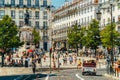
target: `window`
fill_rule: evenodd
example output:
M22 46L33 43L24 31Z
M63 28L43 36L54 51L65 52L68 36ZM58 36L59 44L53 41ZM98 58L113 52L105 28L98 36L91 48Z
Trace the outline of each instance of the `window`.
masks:
M31 20L32 16L32 11L29 11L29 17Z
M88 24L89 22L89 15L88 17Z
M0 10L0 18L1 18L5 15L5 11L4 10Z
M20 10L19 13L19 19L23 19L24 13L24 12Z
M39 26L39 22L37 20L35 23L35 26L38 30Z
M109 19L108 17L107 22L110 23L110 18Z
M23 0L19 0L19 5L22 6L23 4Z
M35 18L38 19L39 19L39 11L36 11L35 14Z
M3 5L4 5L4 0L0 0L0 6Z
M15 0L11 0L11 6L15 6Z
M13 10L11 10L11 16L14 20L15 18L15 11Z
M45 22L44 20L43 25L43 29L47 29L48 28L47 25L48 25L46 20Z
M22 27L23 27L24 23L23 21L19 21L19 26Z
M39 7L39 0L35 0L35 6L38 7Z
M43 14L44 14L43 19L47 19L47 11L44 11Z
M92 15L91 18L91 22L93 18L93 17Z
M89 6L88 8L88 13L89 11Z
M114 7L113 5L112 10L115 11L115 6Z
M43 6L47 6L47 0L43 0Z
M31 0L27 0L27 6L31 6Z
M93 9L91 6L91 11L92 13L92 9Z
M115 17L113 17L113 22L115 22Z
M120 26L118 26L118 32L120 32Z

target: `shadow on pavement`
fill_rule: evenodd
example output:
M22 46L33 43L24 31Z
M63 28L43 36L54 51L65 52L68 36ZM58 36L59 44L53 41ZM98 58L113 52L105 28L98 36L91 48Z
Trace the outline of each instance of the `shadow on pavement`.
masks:
M17 75L5 76L0 76L0 80L33 80L37 78L42 78L47 77L47 74L29 74L25 75ZM51 74L50 76L57 76L55 74Z

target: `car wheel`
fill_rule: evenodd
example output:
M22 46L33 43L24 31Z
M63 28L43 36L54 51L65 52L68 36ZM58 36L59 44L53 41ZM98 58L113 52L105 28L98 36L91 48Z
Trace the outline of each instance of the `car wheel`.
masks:
M85 75L83 71L82 74L83 75Z
M96 73L93 74L96 76Z

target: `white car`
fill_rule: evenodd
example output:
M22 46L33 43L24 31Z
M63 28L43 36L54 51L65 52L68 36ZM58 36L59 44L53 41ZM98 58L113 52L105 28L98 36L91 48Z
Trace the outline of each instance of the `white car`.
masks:
M95 75L96 75L96 62L94 60L90 60L88 61L84 61L82 65L82 75L88 74Z

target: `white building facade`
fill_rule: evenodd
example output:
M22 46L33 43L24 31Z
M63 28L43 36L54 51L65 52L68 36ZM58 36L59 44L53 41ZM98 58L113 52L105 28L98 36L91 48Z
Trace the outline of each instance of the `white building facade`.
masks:
M49 19L51 15L49 15L51 12L49 8L49 10L47 9L51 4L51 0L0 0L0 18L1 20L4 15L9 15L15 22L19 28L24 26L24 15L26 12L26 10L28 10L30 17L29 22L29 26L34 27L39 30L41 39L40 42L40 48L42 48L46 50L50 50L48 49L52 46L48 45L50 44L48 31L49 27Z
M82 27L82 26L86 26L93 20L91 19L96 19L96 12L98 5L98 0L71 0L73 1L69 2L66 3L58 9L53 13L54 17L53 22L53 36L52 34L53 41L53 45L54 47L52 48L60 48L64 47L68 48L67 39L67 32L68 28L77 23L79 25Z
M120 33L120 25L119 27L120 23L119 25L120 17L120 0L100 0L100 5L101 3L100 8L100 10L102 14L101 17L100 24L101 28L104 28L106 24L107 25L109 23L111 23L111 13L110 4L112 4L112 18L113 20L112 21L116 23L116 31L117 29Z

